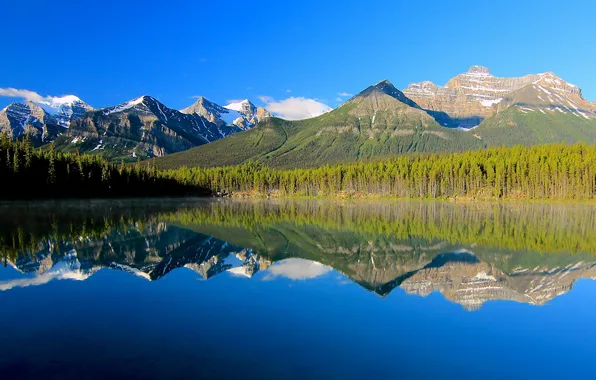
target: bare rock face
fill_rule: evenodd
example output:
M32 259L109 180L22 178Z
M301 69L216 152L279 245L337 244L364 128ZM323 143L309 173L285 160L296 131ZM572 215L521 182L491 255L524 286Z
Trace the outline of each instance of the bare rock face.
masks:
M267 118L272 117L272 114L264 108L262 107L257 107L256 112L256 117L258 121L261 121Z
M482 120L508 108L525 102L536 103L536 99L544 98L542 106L544 111L550 106L570 107L570 110L576 110L575 115L583 118L582 112L589 117L586 112L593 112L589 103L584 99L580 88L564 81L551 72L528 75L516 78L502 78L493 76L486 67L478 66L472 66L466 73L457 75L441 87L427 81L409 85L403 92L407 96L432 115L443 126L469 129L478 125ZM521 96L518 92L523 91L528 92L527 85L542 93L540 98L537 94Z
M26 132L27 126L33 127L41 130L44 124L51 123L55 123L54 118L43 110L41 107L34 103L28 102L25 104L13 102L0 112L0 133L5 133L10 137L15 138L22 135Z
M150 96L144 96L119 105L87 113L83 117L72 122L67 134L63 139L62 144L74 146L82 152L91 152L100 151L109 152L118 157L127 157L130 161L139 158L157 157L184 150L216 140L224 135L221 128L197 113L185 114L169 108ZM225 132L230 129L224 126Z
M227 124L221 118L222 114L229 112L226 109L212 102L201 96L197 100L197 101L190 106L185 109L179 111L186 114L197 114L205 118L219 127Z

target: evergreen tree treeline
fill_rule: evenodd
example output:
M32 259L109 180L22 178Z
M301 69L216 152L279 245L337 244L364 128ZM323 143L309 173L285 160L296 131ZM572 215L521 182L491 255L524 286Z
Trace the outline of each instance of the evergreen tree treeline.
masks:
M150 162L148 165L139 163L133 166L117 165L110 164L99 155L64 154L56 152L51 145L46 151L34 149L27 137L21 141L13 141L5 134L1 134L0 139L0 199L64 198L73 197L117 197L140 196L191 195L208 195L209 191L194 184L184 184L160 172Z
M579 143L574 145L556 144L528 147L518 146L507 148L497 148L461 153L414 156L400 156L385 160L344 164L308 169L281 170L250 162L239 166L212 168L183 168L166 172L166 175L183 183L197 185L208 188L214 192L227 194L242 193L262 195L303 196L365 195L370 196L409 198L434 198L459 197L541 199L593 199L596 195L596 146Z

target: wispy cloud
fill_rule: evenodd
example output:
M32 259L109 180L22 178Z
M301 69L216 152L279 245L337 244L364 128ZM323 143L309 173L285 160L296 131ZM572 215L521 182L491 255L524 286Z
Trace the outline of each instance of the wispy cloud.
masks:
M48 96L44 97L37 93L36 92L24 89L8 88L0 88L0 96L5 97L18 98L23 99L27 101L38 102L46 100L47 101L51 100L54 97Z
M56 107L61 104L75 100L79 100L76 96L72 95L58 96L43 96L33 91L24 89L8 88L0 88L0 97L4 97L17 98L22 100L29 101L45 105L51 107Z
M265 104L265 108L277 116L289 120L297 120L310 118L318 116L332 110L332 108L325 104L315 99L300 97L291 97L283 100L277 101L268 96L259 96L259 99Z
M353 94L346 92L339 92L337 95L340 97L349 97L353 96Z
M340 97L337 97L335 100L338 102L342 102L344 100Z
M258 99L262 102L266 104L269 103L274 102L274 99L272 97L268 96L258 96Z
M286 89L286 91L285 89L286 93L290 93L293 91L290 89Z

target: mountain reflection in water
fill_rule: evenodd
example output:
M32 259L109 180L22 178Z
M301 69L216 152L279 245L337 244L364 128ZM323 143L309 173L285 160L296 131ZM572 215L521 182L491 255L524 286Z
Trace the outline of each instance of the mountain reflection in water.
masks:
M470 310L476 310L489 300L507 300L541 305L570 290L578 278L596 278L596 209L593 205L529 204L458 204L438 202L387 202L232 200L135 200L131 201L90 201L4 204L0 206L0 251L5 266L11 266L21 273L13 278L0 278L0 291L7 291L19 287L40 286L54 280L85 280L102 268L123 271L150 281L158 280L178 268L188 268L207 280L223 272L249 277L265 270L264 279L282 276L297 280L314 278L335 270L364 288L384 297L398 287L407 293L423 296L436 292Z

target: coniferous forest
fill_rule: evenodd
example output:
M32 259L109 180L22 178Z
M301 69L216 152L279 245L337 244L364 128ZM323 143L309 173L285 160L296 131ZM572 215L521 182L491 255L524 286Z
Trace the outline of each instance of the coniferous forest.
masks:
M465 197L492 199L510 198L519 199L571 199L582 200L593 199L596 195L596 146L578 143L573 145L556 144L528 147L495 148L461 153L424 155L403 155L384 160L323 166L318 168L286 170L273 169L263 165L250 163L239 166L212 168L183 168L167 172L167 175L183 183L206 187L219 194L230 195L328 196L364 196L410 198L442 198Z
M45 150L34 149L27 138L21 141L13 141L4 134L0 138L0 199L38 199L42 198L113 197L171 196L192 195L198 196L211 194L208 190L193 184L184 184L166 176L160 172L149 162L128 166L123 163L119 165L110 164L99 155L65 154L56 152L51 145Z
M89 197L166 196L206 196L212 194L238 196L308 196L427 198L534 199L586 200L596 198L596 146L578 143L573 145L557 144L528 147L495 148L461 153L420 155L403 155L384 160L330 165L307 169L274 169L262 164L249 163L237 166L212 168L183 168L160 172L151 161L117 165L111 164L98 155L68 154L59 153L51 148L43 150L34 149L28 140L12 141L4 134L0 138L0 199Z

